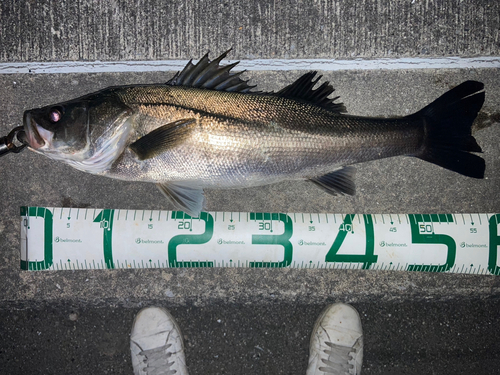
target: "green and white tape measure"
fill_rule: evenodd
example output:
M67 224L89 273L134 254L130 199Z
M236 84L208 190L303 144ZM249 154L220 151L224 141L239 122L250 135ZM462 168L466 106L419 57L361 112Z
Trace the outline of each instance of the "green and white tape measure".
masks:
M192 218L181 211L166 211L21 207L21 268L25 270L56 270L134 268L200 267L331 268L442 272L499 275L500 214L326 214L280 213L204 212L197 218Z

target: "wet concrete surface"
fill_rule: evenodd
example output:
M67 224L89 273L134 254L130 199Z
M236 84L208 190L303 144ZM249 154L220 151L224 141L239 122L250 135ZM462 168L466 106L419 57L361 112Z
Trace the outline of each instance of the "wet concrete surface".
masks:
M299 1L291 0L271 2L265 0L178 2L127 0L104 1L84 0L54 2L49 0L33 2L8 0L0 5L2 20L0 29L1 61L119 60L137 60L186 59L198 57L209 51L224 51L233 46L236 58L349 58L363 58L415 56L457 56L498 55L500 47L499 30L500 14L498 2L486 0L442 1L398 1L376 2L368 0L326 1L303 0Z

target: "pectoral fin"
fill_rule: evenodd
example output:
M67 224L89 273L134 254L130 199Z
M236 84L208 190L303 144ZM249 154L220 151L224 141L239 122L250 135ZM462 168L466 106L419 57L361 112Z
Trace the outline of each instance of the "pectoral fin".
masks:
M199 216L206 202L204 195L203 189L199 187L184 185L181 183L169 182L167 183L160 183L156 184L160 191L171 201L178 207L194 218Z
M128 147L138 156L139 160L144 160L152 158L159 155L169 149L174 147L185 140L190 134L196 123L196 119L188 118L169 123L158 128L137 140Z
M354 180L356 169L353 167L344 167L344 168L322 176L315 178L313 178L310 180L326 191L331 194L342 194L355 195L355 185Z

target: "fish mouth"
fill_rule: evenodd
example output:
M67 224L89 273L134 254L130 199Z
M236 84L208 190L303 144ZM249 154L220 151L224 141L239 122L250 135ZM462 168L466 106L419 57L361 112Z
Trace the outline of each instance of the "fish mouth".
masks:
M43 147L46 143L45 139L42 137L41 133L46 133L49 132L39 126L33 118L29 112L25 112L24 117L24 126L26 135L26 139L30 147L35 150Z

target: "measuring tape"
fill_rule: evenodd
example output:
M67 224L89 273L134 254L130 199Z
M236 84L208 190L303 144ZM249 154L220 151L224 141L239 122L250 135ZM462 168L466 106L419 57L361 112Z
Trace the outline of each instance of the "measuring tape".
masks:
M199 218L193 218L181 211L94 209L21 207L21 268L25 270L64 270L87 269L202 267L309 268L362 269L462 273L499 275L500 214L343 214L208 212L202 212Z

